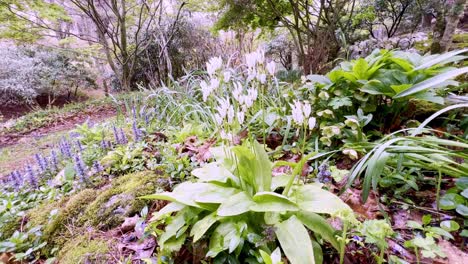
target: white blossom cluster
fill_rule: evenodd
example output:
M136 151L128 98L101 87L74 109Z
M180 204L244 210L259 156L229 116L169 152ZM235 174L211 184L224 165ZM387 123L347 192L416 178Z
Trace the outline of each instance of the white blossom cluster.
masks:
M221 57L217 57L211 58L206 64L206 68L210 80L201 80L200 85L203 101L208 102L209 100L215 104L214 120L220 128L221 139L232 139L232 134L225 131L230 131L234 127L238 128L242 126L247 116L259 97L259 85L266 85L268 81L274 78L276 71L276 65L274 61L266 62L264 50L259 50L245 55L245 73L247 77L245 82L240 81L237 77L243 75L225 65Z
M295 123L297 126L301 127L305 125L307 125L310 130L314 129L314 128L316 124L316 118L312 116L311 115L312 109L310 103L307 101L301 102L295 99L294 104L290 104L292 111L292 119Z

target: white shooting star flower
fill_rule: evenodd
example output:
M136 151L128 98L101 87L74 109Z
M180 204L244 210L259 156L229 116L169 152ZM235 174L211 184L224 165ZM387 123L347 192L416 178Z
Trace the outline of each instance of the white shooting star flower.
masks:
M222 66L223 62L221 58L222 57L214 57L210 59L206 64L208 74L211 76L216 73L217 69L218 71Z
M316 124L316 118L314 117L310 117L308 121L308 125L310 130L314 129L314 128Z
M273 61L269 61L271 62L267 63L266 67L268 72L271 76L275 76L276 70L276 63Z

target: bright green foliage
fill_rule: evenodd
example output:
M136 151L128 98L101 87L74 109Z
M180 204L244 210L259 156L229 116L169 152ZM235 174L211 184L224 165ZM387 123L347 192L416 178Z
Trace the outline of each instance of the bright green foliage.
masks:
M468 215L468 177L462 177L456 180L455 187L449 190L445 195L440 198L439 205L440 209L445 210L454 210L465 219L463 229L460 234L465 237L468 229L467 223ZM457 231L460 227L458 223L454 221L444 221L440 223L440 227L450 232Z
M424 237L418 234L411 240L406 241L404 245L415 250L416 257L419 264L419 250L423 257L428 258L445 257L445 254L442 250L437 244L434 238L440 239L444 238L449 239L453 239L453 236L447 231L442 228L430 226L429 225L432 219L429 214L429 217L423 217L423 224L413 221L408 221L407 226L415 230L419 230L424 233Z
M306 78L311 82L306 84L303 96L311 102L318 117L321 130L320 142L331 147L334 138L347 142L359 142L366 141L366 136L361 129L368 124L374 128L383 129L398 124L407 108L410 100L424 100L440 104L444 103L442 95L446 93L449 87L458 84L453 80L457 76L468 72L468 68L453 69L445 65L467 57L458 55L466 52L467 50L456 51L441 55L421 56L415 53L380 50L375 50L372 54L365 58L342 63L325 76L317 75L310 75Z
M26 42L32 42L37 40L42 37L41 33L49 27L53 28L52 24L60 20L65 21L69 21L69 18L65 10L61 5L42 0L35 0L31 1L25 0L2 0L0 3L0 38L11 39Z
M411 136L397 136L404 131L398 131L385 137L379 141L373 144L360 144L350 145L354 148L365 149L369 152L354 166L347 185L351 185L358 176L364 173L363 190L362 195L363 201L366 201L371 187L376 191L383 176L388 178L385 182L386 187L391 185L406 184L413 189L418 190L416 181L421 170L436 172L440 172L453 177L459 177L468 173L468 166L464 163L457 163L454 158L468 159L468 157L465 151L461 151L453 148L468 149L468 140L458 137L453 137L446 139L428 135L420 137L416 137L431 120L444 112L458 108L467 107L468 105L461 104L445 108L436 113L425 121L416 129L410 129Z
M230 255L241 261L252 261L258 263L255 259L270 252L279 245L291 263L319 263L322 258L320 247L313 246L316 242L308 235L307 228L336 248L340 247L334 235L334 230L320 214L333 215L349 215L351 209L336 196L315 184L304 185L296 182L295 173L272 178L272 166L267 154L261 145L255 141L243 145L224 149L223 156L199 169L195 169L192 174L199 179L195 182L183 182L171 191L142 197L146 199L163 199L171 202L152 217L153 225L156 226L164 219L168 224L158 240L161 251L167 253L179 250L188 237L192 237L194 244L204 238L209 241L209 249L206 256L219 261ZM305 161L301 161L293 171L300 171ZM167 216L173 212L178 212L173 216ZM271 237L273 231L277 240ZM311 159L312 154L303 159ZM283 188L283 194L278 193Z

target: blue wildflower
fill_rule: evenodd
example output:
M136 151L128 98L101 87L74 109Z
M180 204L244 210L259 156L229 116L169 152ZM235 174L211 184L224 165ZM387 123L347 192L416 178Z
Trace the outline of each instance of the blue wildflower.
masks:
M68 140L64 137L63 137L59 145L62 156L69 158L73 157L72 156L72 153L71 146Z
M116 143L119 144L120 144L121 139L120 138L119 132L115 125L113 125L113 132L115 140Z
M83 152L84 148L83 149L83 145L82 145L80 140L76 140L75 143L77 148L79 152Z
M41 154L37 153L34 156L42 174L44 172L48 169L48 165L47 161Z
M55 172L58 171L58 159L57 152L54 150L52 150L51 153L49 160L50 160L51 170Z
M77 154L73 156L74 165L75 171L81 182L85 182L86 180L86 166L82 159L80 154Z
M93 166L93 168L96 173L100 173L100 172L104 171L104 169L102 165L101 165L99 161L94 161Z
M38 178L36 173L32 166L29 164L27 164L26 167L26 173L27 179L29 182L32 188L37 189L39 184L38 183Z
M137 123L135 120L132 125L132 129L134 137L135 142L136 141L140 141L143 135L142 131L138 128Z
M332 178L331 177L331 173L329 170L328 164L324 163L318 167L319 172L318 172L317 176L319 181L323 183L326 183L331 182Z
M119 144L124 145L128 143L128 140L123 129L121 127L119 130L119 136L120 140Z

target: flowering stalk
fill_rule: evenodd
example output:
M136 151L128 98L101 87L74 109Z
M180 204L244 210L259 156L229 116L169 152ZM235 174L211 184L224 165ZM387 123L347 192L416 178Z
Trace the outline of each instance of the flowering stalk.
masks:
M76 154L73 158L75 171L79 179L82 183L86 182L86 176L85 171L86 173L86 166L82 159L80 154Z
M38 165L40 169L40 172L43 173L48 169L48 166L47 161L41 154L37 153L34 156Z
M57 170L58 172L58 159L57 154L55 150L52 150L51 153L50 158L49 158L52 171L56 172Z
M32 188L37 189L38 187L38 179L36 173L33 168L30 164L27 164L26 166L26 170L27 178Z

